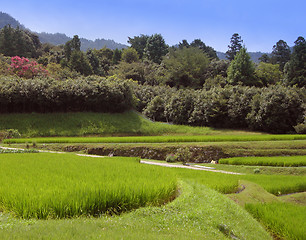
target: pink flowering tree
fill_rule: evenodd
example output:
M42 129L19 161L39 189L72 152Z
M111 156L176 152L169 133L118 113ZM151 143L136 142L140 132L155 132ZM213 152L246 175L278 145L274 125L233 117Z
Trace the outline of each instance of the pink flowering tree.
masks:
M29 59L22 57L16 56L11 58L11 63L9 68L9 72L10 72L24 78L28 78L26 79L32 78L36 76L46 76L48 75L48 71L43 68L35 61L30 61Z

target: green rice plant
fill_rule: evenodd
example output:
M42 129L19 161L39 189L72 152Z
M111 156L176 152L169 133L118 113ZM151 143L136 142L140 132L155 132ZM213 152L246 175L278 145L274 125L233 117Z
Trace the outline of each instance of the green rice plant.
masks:
M51 218L63 218L84 215L96 215L104 213L118 213L150 204L160 204L166 202L173 197L176 192L177 185L176 176L167 169L139 164L139 159L118 157L108 158L96 158L79 156L72 154L62 154L41 153L37 154L0 154L0 207L6 211L12 211L16 216L24 218L38 218L42 219Z
M306 206L297 205L288 203L268 203L264 204L246 204L245 207L252 215L266 226L270 230L276 235L282 238L287 239L298 239L302 240L305 239L306 233Z
M286 157L280 156L276 156L278 157L237 157L233 158L221 159L220 158L219 163L223 164L238 165L242 165L261 166L272 166L287 167L291 167L306 166L306 156L284 156Z
M240 179L242 179L250 181L255 183L261 186L267 191L275 195L278 195L290 193L301 192L306 191L306 176L304 175L299 176L285 175L257 175L252 174L254 175L244 175L240 176Z
M181 136L175 135L168 135L166 136L141 136L119 137L60 137L53 137L31 138L9 139L3 140L3 143L9 144L16 143L20 143L31 142L35 141L37 143L154 143L187 142L218 142L255 141L271 141L294 140L306 140L306 135L201 135L195 136L185 135Z

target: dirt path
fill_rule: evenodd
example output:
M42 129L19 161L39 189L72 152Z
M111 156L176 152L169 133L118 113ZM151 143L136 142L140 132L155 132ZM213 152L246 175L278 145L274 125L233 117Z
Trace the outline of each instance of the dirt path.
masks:
M214 172L222 173L226 174L239 175L244 175L246 174L231 172L220 170L216 170L212 168L208 167L194 165L192 166L180 165L165 163L156 162L144 160L141 160L140 163L154 165L166 167L179 168L183 168L196 170L200 170Z

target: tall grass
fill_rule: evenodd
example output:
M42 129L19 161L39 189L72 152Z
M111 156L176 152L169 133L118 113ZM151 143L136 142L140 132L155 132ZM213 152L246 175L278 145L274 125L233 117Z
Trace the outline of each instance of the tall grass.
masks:
M24 218L38 218L45 219L49 217L56 218L62 218L83 215L95 215L107 212L112 212L116 213L128 210L149 204L158 204L167 201L173 196L176 191L176 177L167 169L162 169L152 166L146 166L139 164L139 160L135 158L99 158L83 157L70 154L53 154L47 153L29 154L0 154L0 207L7 211L12 211L18 216Z
M302 240L305 239L306 233L306 206L295 205L288 203L268 203L264 204L246 204L246 208L255 218L260 220L265 226L271 230L274 234L286 239L298 239Z
M3 143L24 143L28 142L45 143L159 143L182 142L217 142L254 141L271 141L294 140L302 140L306 139L306 135L210 135L186 136L170 135L168 136L141 136L119 137L60 137L53 137L31 138L9 139L4 140Z
M306 156L285 156L287 157L278 156L276 157L237 157L233 158L221 159L220 158L219 163L223 164L240 165L263 166L274 166L287 167L291 167L306 166Z

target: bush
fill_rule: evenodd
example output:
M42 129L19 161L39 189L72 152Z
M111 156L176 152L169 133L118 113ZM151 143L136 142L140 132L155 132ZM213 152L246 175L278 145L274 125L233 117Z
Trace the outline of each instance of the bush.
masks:
M172 163L176 161L177 159L177 157L173 154L168 154L166 157L166 162L168 162Z
M247 116L248 123L250 127L256 130L260 130L273 133L282 133L293 132L294 128L302 117L303 115L303 100L299 93L298 89L294 88L290 88L281 86L272 86L274 87L261 89L261 94L254 96L252 103L252 108L251 112Z
M295 126L294 127L294 128L296 132L296 133L301 134L306 134L306 124L304 123L300 123L302 124L299 124Z
M41 113L52 112L65 112L69 111L76 112L90 111L97 112L122 112L132 108L134 99L130 85L128 81L124 81L115 77L104 78L91 76L86 78L69 79L65 81L58 81L51 79L43 79L37 78L25 81L18 78L0 77L0 113L23 112L37 112Z

